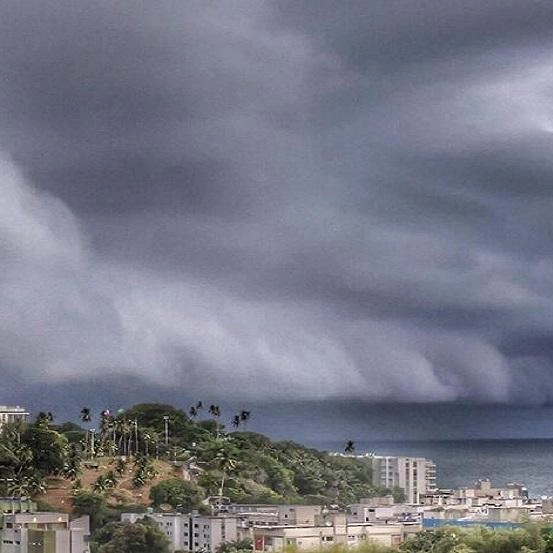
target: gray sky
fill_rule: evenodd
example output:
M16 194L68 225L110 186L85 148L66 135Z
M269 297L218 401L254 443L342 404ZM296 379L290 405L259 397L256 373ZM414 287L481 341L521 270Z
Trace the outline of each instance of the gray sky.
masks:
M162 389L192 397L225 397L233 401L353 399L383 402L547 403L553 398L553 107L553 3L541 1L282 1L169 2L5 0L0 21L0 364L6 376L0 400L9 403L30 390L43 400L61 383L83 385L93 398L108 378L113 396L138 397L132 390Z

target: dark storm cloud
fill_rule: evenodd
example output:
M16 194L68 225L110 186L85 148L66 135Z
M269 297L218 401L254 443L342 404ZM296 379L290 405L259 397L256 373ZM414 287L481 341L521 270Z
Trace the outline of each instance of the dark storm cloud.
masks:
M550 30L553 8L544 2L351 2L343 6L333 2L163 2L141 7L130 2L26 2L5 2L0 23L0 146L5 150L0 169L0 259L5 269L0 276L0 357L4 366L20 372L12 392L62 380L103 391L87 379L115 374L112 389L144 381L159 389L235 397L362 398L371 401L413 401L548 402L553 395L552 208L553 69Z

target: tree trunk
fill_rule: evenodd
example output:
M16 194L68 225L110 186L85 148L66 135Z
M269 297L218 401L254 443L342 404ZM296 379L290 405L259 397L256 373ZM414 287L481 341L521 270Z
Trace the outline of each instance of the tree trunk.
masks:
M221 481L219 492L219 497L222 498L223 496L224 485L226 474L225 470L224 472L223 470L223 475Z

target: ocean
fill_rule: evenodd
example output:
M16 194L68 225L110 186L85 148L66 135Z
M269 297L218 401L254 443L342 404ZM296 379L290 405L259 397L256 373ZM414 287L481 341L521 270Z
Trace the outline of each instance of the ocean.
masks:
M359 454L372 452L377 455L393 455L420 456L432 459L437 464L437 482L439 487L446 488L469 485L480 478L489 478L493 485L501 486L511 482L524 483L528 488L530 497L553 496L553 439L514 439L512 440L454 440L432 441L394 441L355 442L355 453ZM343 451L344 443L333 441L331 442L310 442L305 445L327 451Z

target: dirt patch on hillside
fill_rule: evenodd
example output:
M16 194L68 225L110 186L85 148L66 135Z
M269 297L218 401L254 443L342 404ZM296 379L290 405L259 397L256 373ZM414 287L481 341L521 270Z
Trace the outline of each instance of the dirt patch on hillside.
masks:
M134 470L134 462L128 461L125 473L121 476L115 489L105 494L106 499L110 505L124 504L140 504L146 506L150 504L149 494L151 487L164 480L171 478L179 478L182 474L182 470L163 461L153 461L157 476L140 489L133 488L132 481ZM71 512L73 505L74 482L63 478L50 478L47 483L47 492L33 499L45 502L61 512ZM116 458L101 458L90 464L98 466L84 467L80 479L82 489L92 490L95 482L99 476L114 469Z

